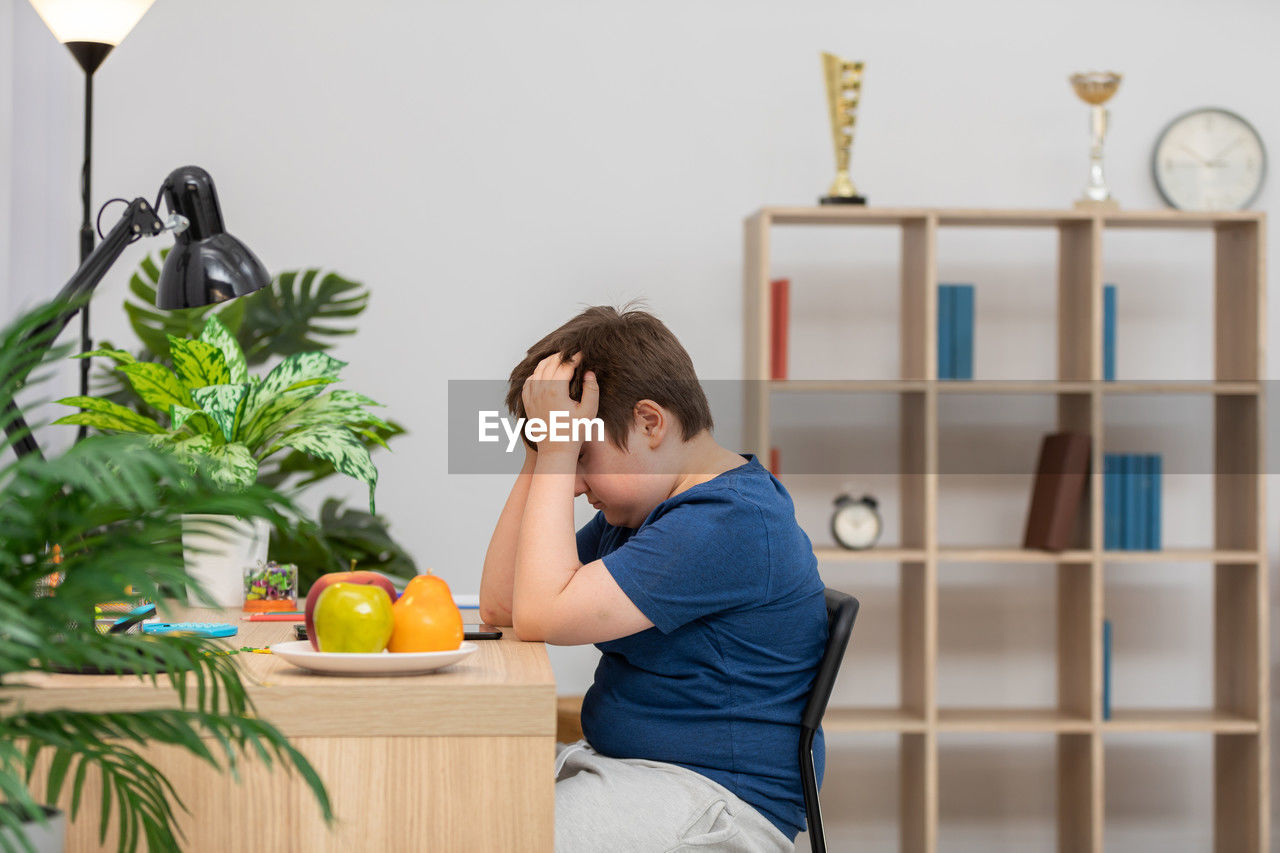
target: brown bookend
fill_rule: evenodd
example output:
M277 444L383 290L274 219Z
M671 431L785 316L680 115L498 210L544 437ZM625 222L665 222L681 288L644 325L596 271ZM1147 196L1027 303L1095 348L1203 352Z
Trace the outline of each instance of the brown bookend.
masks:
M1069 547L1084 493L1088 473L1090 452L1090 438L1087 434L1063 432L1048 435L1044 438L1039 456L1024 540L1024 548L1061 551Z

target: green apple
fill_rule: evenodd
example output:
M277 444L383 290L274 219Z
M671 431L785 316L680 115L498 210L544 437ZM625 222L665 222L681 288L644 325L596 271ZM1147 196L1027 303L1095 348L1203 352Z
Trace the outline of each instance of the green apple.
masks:
M357 653L379 653L385 649L394 628L394 619L391 598L382 587L370 584L339 582L325 588L316 602L313 621L320 652Z

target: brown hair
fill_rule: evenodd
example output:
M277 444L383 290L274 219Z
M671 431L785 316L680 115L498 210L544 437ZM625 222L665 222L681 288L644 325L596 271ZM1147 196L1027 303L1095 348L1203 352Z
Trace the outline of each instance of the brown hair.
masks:
M594 371L599 389L598 417L603 421L606 435L620 449L626 448L636 402L648 398L675 415L681 424L684 442L713 425L709 404L696 375L691 358L675 336L657 317L628 303L621 311L609 306L591 306L532 346L511 373L505 405L516 417L526 417L521 394L525 382L543 359L558 352L569 358L580 352L584 355L570 382L570 395L576 400L581 398L582 376L587 370Z

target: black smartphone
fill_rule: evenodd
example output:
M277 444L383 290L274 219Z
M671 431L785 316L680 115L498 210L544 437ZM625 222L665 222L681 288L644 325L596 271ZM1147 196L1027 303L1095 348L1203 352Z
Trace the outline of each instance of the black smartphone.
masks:
M497 627L486 624L476 624L464 624L464 640L501 639L502 631ZM293 627L294 635L297 640L304 640L309 639L304 625L296 623Z

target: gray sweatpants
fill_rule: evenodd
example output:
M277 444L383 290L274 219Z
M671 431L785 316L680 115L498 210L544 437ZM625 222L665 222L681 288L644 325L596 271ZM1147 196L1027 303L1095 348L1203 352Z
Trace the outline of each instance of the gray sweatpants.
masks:
M792 853L794 846L771 822L732 792L701 774L667 763L637 759L615 759L598 754L584 739L569 745L557 744L556 771L556 853L680 853L684 851L736 853Z

